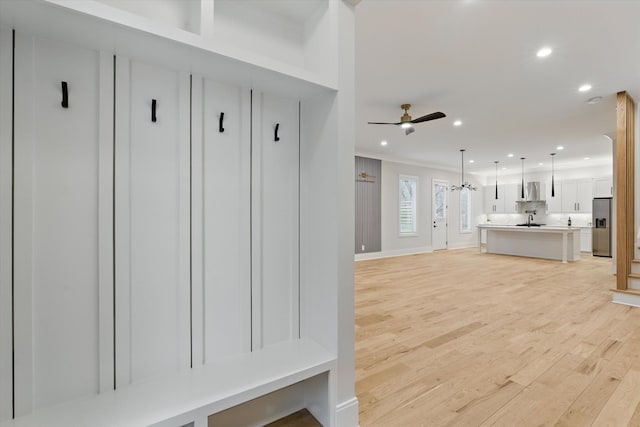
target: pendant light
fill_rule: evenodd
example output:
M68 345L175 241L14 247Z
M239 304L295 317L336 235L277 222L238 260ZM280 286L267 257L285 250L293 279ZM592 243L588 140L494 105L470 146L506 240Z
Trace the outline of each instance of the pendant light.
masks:
M495 193L495 200L498 200L498 163L499 163L498 161L494 161L495 165L496 174Z
M556 153L550 153L551 157L552 167L552 172L551 191L551 197L555 197L555 193L554 176L554 155L555 157Z
M464 180L464 155L465 149L460 149L461 154L462 170L462 180L460 185L458 186L452 186L451 189L453 191L466 189L475 191L478 189Z
M524 185L524 162L525 158L523 157L521 158L520 158L522 162L522 174L521 193L521 199L523 199L525 198L525 194L524 190L525 186Z

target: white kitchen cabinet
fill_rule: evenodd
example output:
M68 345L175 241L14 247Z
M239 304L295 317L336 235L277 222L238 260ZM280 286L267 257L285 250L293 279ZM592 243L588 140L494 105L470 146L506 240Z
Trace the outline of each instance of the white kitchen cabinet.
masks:
M506 184L503 186L504 190L504 213L517 213L517 205L516 201L519 200L518 188L518 184Z
M575 212L586 213L591 212L592 208L593 188L592 180L572 180L570 181L562 181L561 191L562 207L562 212Z
M593 181L593 197L613 197L613 180L610 176L606 178L598 178Z
M590 213L592 210L593 188L593 184L591 180L577 181L577 196L578 212L586 213Z
M256 349L276 343L300 337L299 310L299 219L300 175L299 162L300 150L299 127L299 104L297 100L253 92L252 112L253 124L252 161L252 262L252 348Z
M581 228L580 243L580 250L583 252L592 252L592 229L590 228Z
M15 415L19 416L56 403L113 388L112 274L111 200L112 166L113 55L37 37L17 36L15 48L15 176L13 276L14 299Z
M208 363L249 352L251 348L251 197L250 178L251 152L251 90L195 76L193 80L192 207L193 294L195 300L203 303L193 305L193 339L194 364Z
M504 197L504 186L498 184L498 198L496 199L496 185L489 185L484 187L484 194L485 198L484 201L485 205L484 208L486 214L499 213L503 213L505 204Z
M547 213L557 213L562 212L562 183L556 180L554 183L554 187L553 196L552 195L552 187L550 181L546 183L545 194L545 199L547 206Z
M190 210L190 140L189 75L121 57L116 58L116 179L115 183L116 301L115 307L116 325L116 388L162 372L169 372L190 366Z
M517 184L500 184L498 187L498 199L495 198L495 185L484 186L484 194L485 212L486 214L499 213L513 213L517 212L516 202L517 198Z

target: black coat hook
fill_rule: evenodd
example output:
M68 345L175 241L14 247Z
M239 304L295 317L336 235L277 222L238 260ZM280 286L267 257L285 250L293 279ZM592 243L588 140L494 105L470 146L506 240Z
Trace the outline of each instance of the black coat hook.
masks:
M62 89L62 100L61 105L64 109L69 107L68 102L68 86L66 81L62 81L61 83Z
M279 128L279 124L278 122L275 126L274 139L275 142L278 142L280 139L278 135Z
M156 122L157 121L156 114L156 103L157 105L156 99L152 99L151 119L152 122Z
M225 129L224 130L223 124L224 116L224 112L221 112L219 118L219 132L222 133L223 133Z

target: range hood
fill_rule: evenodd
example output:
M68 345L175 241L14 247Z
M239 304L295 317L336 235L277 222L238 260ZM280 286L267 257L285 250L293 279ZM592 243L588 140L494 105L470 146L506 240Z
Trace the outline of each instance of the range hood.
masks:
M525 200L518 200L518 202L546 202L543 198L543 192L544 190L542 184L538 181L531 181L527 183L525 195Z

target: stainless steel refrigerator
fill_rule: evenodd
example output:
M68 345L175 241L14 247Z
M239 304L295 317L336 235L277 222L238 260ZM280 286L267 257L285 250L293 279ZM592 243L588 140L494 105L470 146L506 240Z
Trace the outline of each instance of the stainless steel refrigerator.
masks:
M593 208L592 213L593 217L592 236L592 252L594 256L612 257L611 244L611 230L612 208L612 199L610 196L605 198L593 198Z

